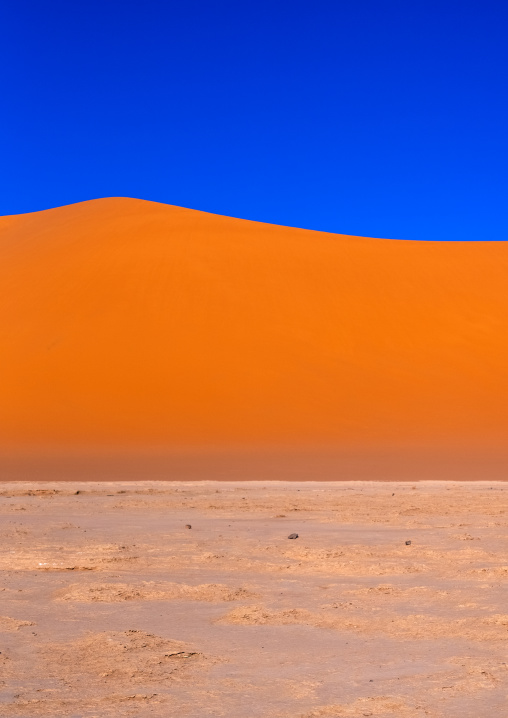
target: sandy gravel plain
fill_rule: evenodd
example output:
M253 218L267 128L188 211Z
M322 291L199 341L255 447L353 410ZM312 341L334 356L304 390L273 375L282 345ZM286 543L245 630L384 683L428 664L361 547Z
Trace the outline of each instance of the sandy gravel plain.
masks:
M393 483L178 482L16 484L0 484L1 547L0 622L0 717L36 716L86 718L109 716L164 717L172 716L241 718L416 717L476 718L508 715L508 484L498 483Z

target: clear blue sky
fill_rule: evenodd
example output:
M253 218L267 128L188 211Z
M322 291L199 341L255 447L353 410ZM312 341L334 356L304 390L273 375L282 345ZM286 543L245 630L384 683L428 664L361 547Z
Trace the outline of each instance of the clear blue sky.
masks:
M132 196L255 220L344 233L408 239L508 239L508 2L449 0L250 1L92 0L17 1L2 3L0 55L0 214L22 213L105 196Z

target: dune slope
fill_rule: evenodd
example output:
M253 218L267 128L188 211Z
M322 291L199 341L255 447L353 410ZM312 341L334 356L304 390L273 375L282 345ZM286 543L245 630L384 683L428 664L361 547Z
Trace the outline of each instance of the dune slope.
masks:
M361 238L268 225L133 199L112 197L25 215L0 218L0 392L0 447L8 479L17 460L47 456L218 454L309 453L356 457L349 462L367 462L374 479L379 455L422 457L437 454L455 459L469 455L493 457L504 472L504 442L508 432L508 242L435 243Z

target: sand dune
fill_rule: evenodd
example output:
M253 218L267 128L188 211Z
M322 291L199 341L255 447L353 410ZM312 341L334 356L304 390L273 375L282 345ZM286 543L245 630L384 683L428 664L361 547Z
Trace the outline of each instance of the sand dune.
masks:
M134 474L143 478L178 477L356 477L503 477L508 466L508 454L503 445L508 431L508 242L414 242L344 236L262 224L133 199L108 198L0 220L1 464L3 478L113 477Z

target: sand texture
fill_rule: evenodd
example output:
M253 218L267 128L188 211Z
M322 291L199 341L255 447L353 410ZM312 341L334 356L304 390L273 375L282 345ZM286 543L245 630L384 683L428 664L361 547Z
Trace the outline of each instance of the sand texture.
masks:
M134 199L112 197L0 220L0 397L0 479L216 478L387 479L504 478L508 467L508 368L508 242L421 242L363 238L268 225Z
M20 482L0 485L0 718L59 716L70 718L136 717L299 718L474 718L505 715L508 696L507 640L508 636L508 489L504 483L290 482L131 482L31 484Z

